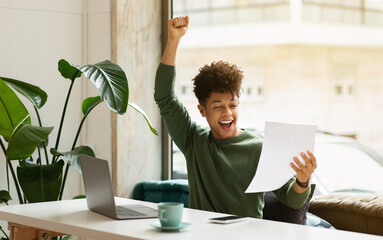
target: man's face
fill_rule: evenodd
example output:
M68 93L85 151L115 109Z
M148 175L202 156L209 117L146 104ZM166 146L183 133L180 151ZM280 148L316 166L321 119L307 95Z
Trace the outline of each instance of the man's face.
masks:
M241 131L237 128L239 100L237 96L233 97L231 93L220 93L212 92L206 101L205 106L201 105L197 105L202 116L205 117L211 129L212 133L215 138L222 139L230 138L238 135Z

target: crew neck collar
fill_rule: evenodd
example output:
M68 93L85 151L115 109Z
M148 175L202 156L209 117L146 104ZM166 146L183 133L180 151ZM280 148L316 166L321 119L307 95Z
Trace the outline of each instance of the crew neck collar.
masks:
M246 130L242 129L241 128L242 132L236 136L228 138L222 139L215 138L212 133L211 131L211 129L209 134L211 139L213 139L213 141L219 144L225 144L234 143L239 141L245 138L248 134L248 132Z

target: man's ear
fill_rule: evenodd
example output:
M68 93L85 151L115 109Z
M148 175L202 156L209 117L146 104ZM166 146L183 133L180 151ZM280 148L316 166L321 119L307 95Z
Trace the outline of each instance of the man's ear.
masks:
M206 115L206 111L203 105L198 104L198 106L197 106L202 117L205 117Z

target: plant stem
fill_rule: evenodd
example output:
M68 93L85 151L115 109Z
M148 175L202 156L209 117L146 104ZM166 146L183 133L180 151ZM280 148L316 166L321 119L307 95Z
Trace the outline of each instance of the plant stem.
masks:
M7 160L6 163L6 167L7 183L7 187L9 193L10 190L9 177L8 162ZM1 139L0 140L0 144L6 158L7 159L6 149Z
M81 131L83 124L84 123L87 116L89 115L90 111L82 118L82 119L77 132L72 146L71 151L74 150L75 147ZM62 187L61 187L59 200L63 199L62 198L63 193L65 186L67 176L69 169L69 164L67 164L66 167L63 180Z
M66 164L66 166L65 170L62 184L60 192L59 200L63 199L62 198L63 193L65 186L66 181L69 169L69 164ZM88 114L84 116L80 124L75 138L72 146L71 151L75 148L80 132L83 124Z
M39 158L38 158L36 163L40 165L41 165L41 152L39 146L37 146L38 154Z
M7 239L9 239L9 237L3 229L4 228L0 227L1 232L4 234Z
M44 151L45 152L46 164L49 165L49 161L48 157L47 148L45 141L42 142Z
M9 166L8 161L6 161L6 168L7 182L7 188L8 192L10 192L10 188L9 173ZM5 158L7 159L7 157Z
M46 162L48 166L49 163L47 151L46 144L44 140L43 142L43 147L45 154ZM35 111L38 119L39 125L41 128L42 126L40 115L37 108L34 106ZM41 161L41 156L40 158L40 163Z
M84 116L81 121L77 132L71 149L72 151L75 147L81 131L83 124L85 121L85 120L89 113L85 115Z
M0 137L0 144L3 151L4 155L6 155L6 149Z
M62 198L64 190L67 177L69 169L69 165L67 162L66 165L64 176L62 183L62 185L60 191L59 200L62 200Z
M69 165L67 162L66 166L63 179L62 184L60 191L59 200L62 200L62 197L65 186L66 181L69 169ZM75 148L77 140L79 136L82 126L87 115L85 115L82 120L80 124L74 140L74 142L72 146L71 151Z
M71 84L68 91L66 99L63 110L60 123L59 129L56 141L55 147L56 151L58 148L61 135L61 133L65 116L66 111L69 100L70 95L72 90L73 84L74 86L74 81L75 77L71 80ZM53 164L58 157L53 156L52 158L52 162Z
M45 187L44 186L41 190L42 197L42 201L45 201L45 197L44 190ZM43 173L43 169L41 167L40 169L40 179L44 179Z
M12 165L11 160L10 160L7 158L8 167L11 171L12 176L14 181L18 196L20 204L23 204L24 203L23 200L21 193L20 187L18 183L17 178Z

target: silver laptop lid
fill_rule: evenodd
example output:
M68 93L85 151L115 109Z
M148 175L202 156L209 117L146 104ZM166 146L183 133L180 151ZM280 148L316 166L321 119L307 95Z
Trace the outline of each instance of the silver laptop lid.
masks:
M112 188L111 178L109 170L108 162L105 160L83 155L80 155L80 161L81 165L84 184L87 204L89 209L98 213L108 216L112 218L117 219L114 197L113 186Z

